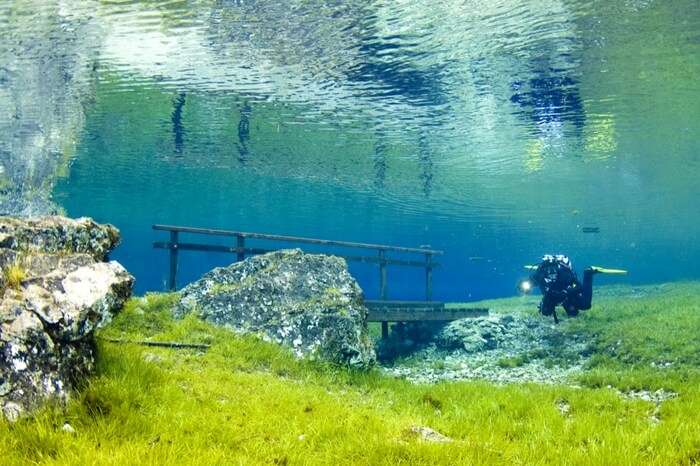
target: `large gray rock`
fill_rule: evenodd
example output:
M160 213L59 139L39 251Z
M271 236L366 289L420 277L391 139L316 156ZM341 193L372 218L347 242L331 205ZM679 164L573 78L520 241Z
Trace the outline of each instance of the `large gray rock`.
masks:
M291 348L297 356L323 359L355 367L367 367L374 363L375 356L366 321L368 312L363 303L362 291L348 271L344 260L333 256L309 254L295 248L253 257L227 267L214 269L182 290L181 299L173 311L177 317L196 311L200 317L212 323L229 327L239 332L255 334Z
M51 217L29 220L0 217L0 264L3 278L0 282L0 408L7 419L12 420L38 407L47 399L66 400L72 386L91 371L94 363L94 330L108 321L122 306L131 293L133 278L118 262L101 262L120 239L118 231L110 225L99 225L90 219L73 220L60 217Z
M495 315L475 318L455 320L446 325L435 337L435 343L439 348L451 350L456 349L463 349L469 352L476 352L495 348L507 341L518 337L523 338L526 334L524 324L507 315Z

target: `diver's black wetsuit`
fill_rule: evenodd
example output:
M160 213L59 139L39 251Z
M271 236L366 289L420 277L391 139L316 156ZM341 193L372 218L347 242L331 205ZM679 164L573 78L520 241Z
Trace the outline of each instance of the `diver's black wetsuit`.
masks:
M546 254L531 277L532 281L538 285L543 295L538 308L543 315L553 315L555 320L558 321L555 309L557 305L561 304L569 316L576 316L580 310L586 310L591 308L593 276L596 273L594 269L585 269L583 276L583 283L579 282L568 257L560 255L554 256Z

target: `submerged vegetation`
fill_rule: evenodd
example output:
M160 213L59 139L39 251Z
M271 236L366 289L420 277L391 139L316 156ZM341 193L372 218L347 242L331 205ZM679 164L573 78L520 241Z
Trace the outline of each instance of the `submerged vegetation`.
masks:
M47 463L52 464L536 464L696 464L700 459L700 438L696 414L700 408L700 283L603 290L590 311L568 324L568 331L590 335L594 352L587 369L568 385L509 384L501 386L479 381L419 385L381 375L379 371L357 372L293 358L288 351L251 337L242 337L189 316L178 322L169 317L177 295L150 295L130 301L123 312L98 336L98 370L66 407L50 406L35 418L0 424L0 447L3 464ZM211 344L209 351L147 347L109 342L113 339L128 340L174 341ZM643 389L652 392L661 389L678 395L661 403L631 396ZM495 312L504 312L523 303L515 299L489 302ZM452 441L432 442L424 427L437 431ZM521 361L503 361L503 365L517 365Z
M7 288L15 290L19 290L23 281L27 278L27 272L21 261L18 260L3 268L2 273L2 281L0 281L0 289Z

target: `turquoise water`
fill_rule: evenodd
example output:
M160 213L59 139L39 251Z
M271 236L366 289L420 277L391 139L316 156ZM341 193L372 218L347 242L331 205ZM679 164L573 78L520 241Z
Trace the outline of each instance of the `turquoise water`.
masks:
M137 292L163 289L167 278L167 253L151 246L167 235L150 230L153 222L410 246L428 245L446 251L434 276L434 298L450 301L512 295L525 265L547 252L566 252L579 269L592 264L630 269L627 278L602 277L600 281L641 283L700 278L700 217L697 205L700 193L700 4L696 1L442 1L434 2L70 2L0 2L0 138L0 209L5 213L38 213L51 210L50 201L72 216L87 215L119 226L124 244L112 255L137 276ZM389 296L398 299L421 299L423 271L389 268ZM211 253L182 253L179 278L181 285L233 257ZM352 264L352 269L369 297L377 296L378 272L374 267Z

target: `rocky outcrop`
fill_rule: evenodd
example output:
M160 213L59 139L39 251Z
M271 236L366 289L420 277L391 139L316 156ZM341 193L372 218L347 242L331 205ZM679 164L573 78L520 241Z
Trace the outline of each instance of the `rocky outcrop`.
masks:
M212 323L229 327L239 332L257 334L265 339L290 347L297 356L322 359L355 367L367 367L374 363L375 357L366 322L368 312L363 303L362 291L348 271L344 260L334 256L306 254L297 249L279 251L250 258L223 268L216 268L182 290L181 299L174 311L177 318L196 311L200 317Z
M131 294L133 278L118 262L102 262L119 241L119 232L110 225L100 225L89 219L73 220L56 216L25 221L0 216L0 265L3 277L0 284L0 407L6 418L12 420L40 406L42 402L50 398L65 400L71 387L91 371L94 361L94 330L109 321Z
M60 217L48 217L32 220L26 220L7 217L0 217L0 248L4 254L16 255L23 254L30 260L40 261L46 261L50 264L58 259L82 254L88 255L96 261L103 261L109 252L119 243L119 231L111 225L101 225L88 218L83 218L76 220Z

